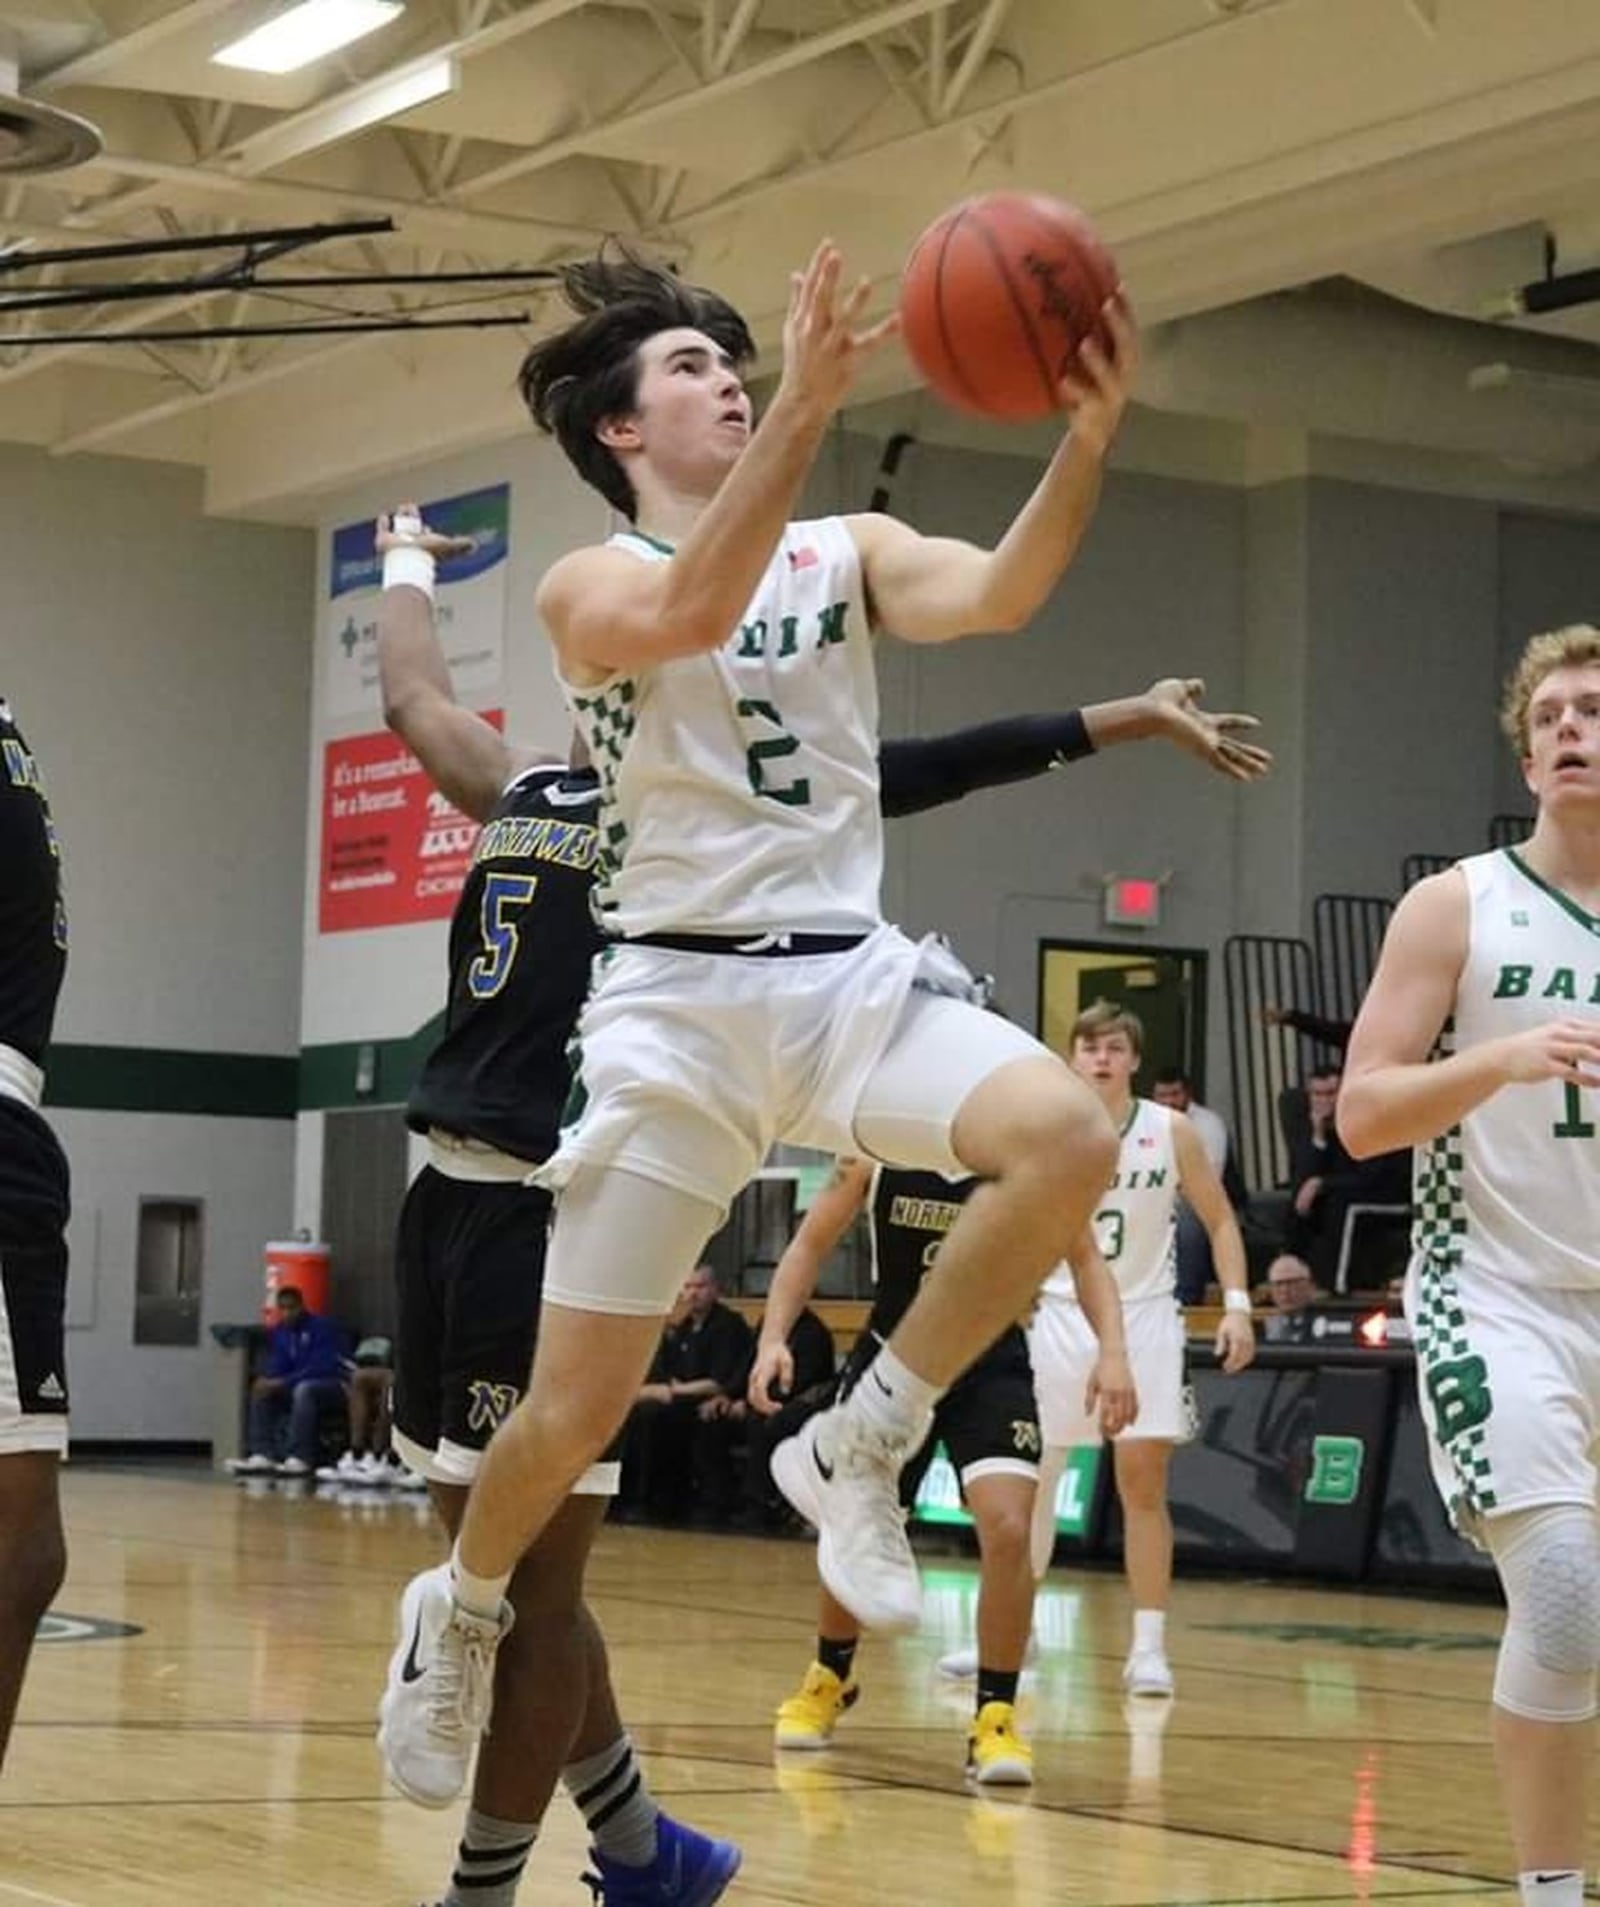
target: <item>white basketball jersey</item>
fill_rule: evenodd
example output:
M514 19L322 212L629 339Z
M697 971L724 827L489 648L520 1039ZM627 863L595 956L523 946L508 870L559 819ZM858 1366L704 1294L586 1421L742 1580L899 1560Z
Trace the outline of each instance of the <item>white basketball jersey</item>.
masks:
M739 625L720 648L582 688L562 685L600 776L601 805L596 909L604 932L625 937L665 931L750 935L794 931L867 932L879 924L882 841L879 801L876 682L858 553L843 520L790 523ZM610 540L647 561L667 561L671 550L629 530Z
M1145 1099L1135 1099L1132 1113L1122 1132L1116 1173L1093 1218L1096 1242L1114 1277L1125 1305L1158 1298L1173 1299L1176 1282L1175 1210L1180 1187L1172 1133L1172 1110ZM1064 1266L1051 1274L1044 1287L1051 1295L1075 1300L1076 1294L1070 1271Z
M1416 1152L1414 1245L1419 1252L1448 1266L1464 1262L1514 1283L1562 1288L1600 1287L1600 1093L1553 1081L1503 1086L1463 1118L1459 1127ZM1460 862L1470 901L1469 943L1445 1047L1457 1051L1561 1018L1600 1018L1600 921L1543 881L1513 850L1474 856Z

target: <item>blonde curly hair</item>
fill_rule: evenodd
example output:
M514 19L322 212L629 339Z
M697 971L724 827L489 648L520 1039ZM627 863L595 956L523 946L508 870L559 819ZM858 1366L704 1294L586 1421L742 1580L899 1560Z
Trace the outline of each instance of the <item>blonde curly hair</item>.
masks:
M1600 666L1600 630L1589 624L1574 624L1530 638L1506 683L1500 713L1501 727L1521 759L1529 754L1528 716L1532 697L1546 676L1564 667Z

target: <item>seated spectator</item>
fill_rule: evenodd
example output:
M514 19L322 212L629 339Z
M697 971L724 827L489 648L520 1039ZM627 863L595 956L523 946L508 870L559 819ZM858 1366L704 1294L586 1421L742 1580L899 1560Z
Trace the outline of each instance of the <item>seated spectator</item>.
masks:
M394 1377L392 1340L386 1336L362 1337L345 1367L350 1436L347 1448L335 1464L317 1469L318 1482L370 1487L427 1488L424 1479L392 1459L390 1409Z
M627 1424L620 1507L668 1522L684 1521L696 1503L710 1521L728 1521L737 1502L731 1440L718 1426L731 1401L743 1395L754 1350L754 1335L740 1315L721 1302L715 1272L703 1263L685 1281L679 1311L669 1323Z
M1303 1035L1313 1042L1318 1070L1338 1072L1342 1064L1341 1058L1353 1030L1353 1021L1329 1018L1304 1010L1267 1004L1262 1007L1262 1020L1267 1027L1283 1027ZM1278 1107L1280 1125L1291 1156L1305 1142L1309 1127L1309 1094L1304 1084L1289 1084L1280 1091Z
M307 1311L300 1290L286 1285L277 1292L278 1321L270 1328L264 1366L251 1388L247 1432L247 1456L228 1465L237 1475L276 1473L288 1477L309 1477L316 1467L321 1411L330 1406L346 1410L343 1337L336 1323Z
M1340 1079L1340 1069L1326 1065L1313 1072L1308 1085L1308 1123L1305 1137L1293 1148L1290 1164L1290 1209L1282 1243L1284 1251L1306 1261L1320 1284L1333 1287L1347 1209L1353 1204L1408 1204L1410 1195L1411 1154L1407 1148L1361 1161L1353 1160L1342 1145L1334 1122Z
M1311 1341L1312 1307L1328 1295L1317 1287L1309 1265L1303 1259L1283 1252L1269 1266L1266 1280L1269 1306L1262 1320L1263 1340L1270 1343L1302 1343Z
M1223 1117L1194 1098L1191 1083L1183 1072L1171 1068L1156 1075L1151 1096L1156 1103L1184 1113L1190 1119L1236 1213L1245 1211L1248 1195L1234 1157L1231 1136ZM1181 1197L1176 1208L1176 1296L1181 1305L1203 1304L1214 1274L1209 1235L1197 1215Z

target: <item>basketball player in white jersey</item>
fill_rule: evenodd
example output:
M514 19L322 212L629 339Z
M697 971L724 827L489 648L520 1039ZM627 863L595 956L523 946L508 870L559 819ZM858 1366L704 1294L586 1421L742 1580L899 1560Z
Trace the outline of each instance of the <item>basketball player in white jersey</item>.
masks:
M1094 1215L1094 1235L1121 1295L1128 1358L1138 1399L1137 1416L1113 1441L1115 1475L1124 1524L1125 1568L1133 1600L1133 1634L1123 1678L1130 1695L1166 1697L1175 1687L1164 1644L1174 1550L1166 1487L1172 1448L1191 1434L1190 1407L1183 1371L1185 1330L1176 1298L1176 1205L1180 1192L1207 1230L1224 1303L1215 1352L1229 1374L1245 1369L1255 1355L1246 1256L1234 1212L1197 1130L1183 1113L1134 1096L1131 1085L1142 1054L1142 1028L1136 1014L1101 1001L1079 1016L1071 1034L1071 1063L1095 1090L1121 1135L1116 1172ZM1099 1348L1065 1267L1045 1280L1030 1337L1043 1447L1034 1528L1034 1567L1040 1577L1048 1567L1055 1534L1055 1495L1070 1447L1101 1442L1101 1427L1085 1407L1085 1385Z
M820 1528L819 1567L832 1593L870 1627L904 1629L918 1622L921 1590L896 1503L896 1478L941 1393L1018 1313L1087 1220L1114 1162L1114 1133L1092 1093L1037 1041L965 1000L965 971L931 942L919 946L881 921L874 631L930 643L1024 624L1045 602L1087 528L1134 367L1136 331L1120 296L1105 307L1112 352L1086 342L1059 386L1073 427L996 549L919 536L884 515L789 521L814 460L860 366L893 325L860 326L870 287L841 292L841 254L826 242L791 283L782 377L757 429L740 371L753 354L747 327L726 302L639 261L598 259L563 273L575 322L531 351L521 381L532 412L630 527L553 565L537 595L560 677L601 779L598 917L609 937L580 1027L572 1124L541 1179L561 1192L548 1260L543 1323L528 1393L488 1447L450 1564L413 1593L414 1644L391 1670L382 1739L397 1786L444 1802L457 1792L485 1721L510 1572L623 1419L682 1278L777 1138L983 1179L866 1383L803 1431L810 1465L801 1510Z
M1435 1477L1459 1528L1488 1547L1498 1568L1508 1611L1493 1689L1493 1737L1525 1903L1573 1907L1582 1899L1600 1640L1600 1537L1595 1450L1600 1434L1600 1146L1595 1089L1600 1087L1600 629L1583 625L1532 638L1508 684L1502 719L1539 810L1534 834L1523 847L1471 857L1415 886L1399 904L1351 1039L1338 1112L1339 1132L1354 1157L1416 1146L1414 1249L1405 1290Z

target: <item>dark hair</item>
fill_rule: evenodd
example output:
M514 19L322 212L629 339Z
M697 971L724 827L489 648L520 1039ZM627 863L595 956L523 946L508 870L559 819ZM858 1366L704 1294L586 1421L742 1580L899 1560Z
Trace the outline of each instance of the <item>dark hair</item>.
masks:
M1165 1068L1156 1074L1153 1082L1154 1086L1180 1086L1186 1089L1191 1089L1191 1081L1183 1071L1177 1068Z
M579 475L631 522L638 507L633 487L616 455L596 436L599 426L608 419L629 414L637 405L639 347L653 335L678 327L699 329L740 367L755 359L755 347L743 317L715 292L683 283L670 270L651 264L620 243L613 250L560 268L561 291L577 320L529 349L518 372L518 388L536 425L556 438Z

